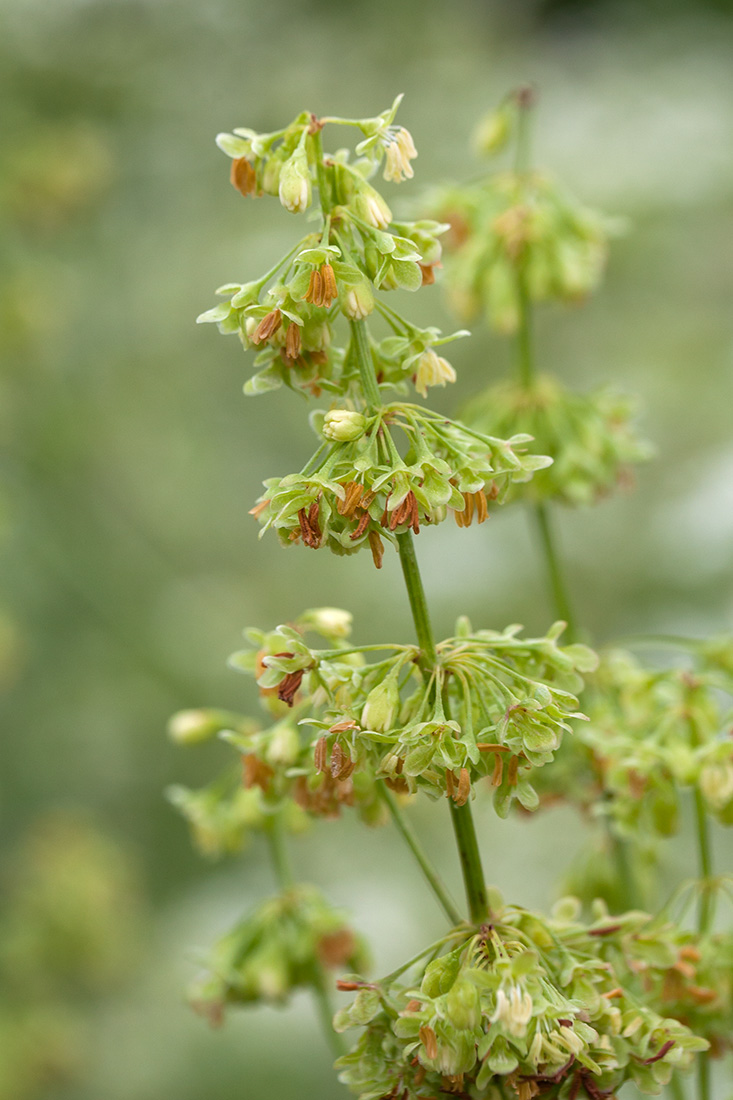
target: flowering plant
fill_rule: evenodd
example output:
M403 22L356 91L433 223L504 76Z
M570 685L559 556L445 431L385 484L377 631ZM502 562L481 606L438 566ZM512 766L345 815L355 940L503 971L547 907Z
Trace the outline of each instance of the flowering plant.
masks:
M415 1100L449 1092L474 1099L612 1098L627 1081L644 1093L684 1095L681 1075L698 1056L699 1100L710 1100L709 1053L722 1054L730 1043L733 996L729 970L714 961L732 956L733 937L713 927L716 888L729 887L711 874L707 816L733 821L733 766L723 694L731 691L731 644L727 639L692 645L699 668L653 671L619 650L598 656L578 639L550 521L550 503L588 503L615 486L648 451L629 425L630 403L606 394L577 395L535 373L530 325L534 302L576 300L598 284L613 222L582 208L529 166L527 128L532 94L523 89L482 125L482 145L493 154L507 141L516 141L515 168L468 188L450 187L433 199L434 218L398 222L372 181L380 166L387 181L411 180L416 149L407 130L394 124L399 101L372 119L317 118L305 112L274 134L239 129L216 140L231 162L231 183L245 196L273 195L295 215L317 203L316 226L261 278L219 288L226 301L200 315L256 352L249 396L286 386L327 404L310 415L318 446L300 470L269 478L252 511L263 533L273 528L283 544L348 554L367 547L378 569L390 544L399 555L415 629L415 644L351 644L351 615L337 608L314 608L273 629L247 631L250 648L232 655L231 666L256 678L266 720L216 710L182 712L171 721L171 737L187 745L218 736L230 744L242 765L201 790L170 789L202 849L213 856L238 849L251 830L267 835L280 890L216 945L192 1001L217 1023L231 1002L284 1001L298 986L311 988L342 1079L362 1100ZM366 977L367 955L344 915L293 876L286 841L313 817L334 818L353 807L369 825L393 820L449 921L446 935L381 980ZM417 562L415 539L452 512L459 528L484 521L491 508L523 501L535 511L558 618L541 637L524 637L521 627L477 628L463 615L450 638L435 639ZM508 905L486 883L470 803L487 788L499 817L562 798L605 826L605 843L614 860L606 886L561 900L549 916ZM417 326L383 301L389 291L432 285L446 239L447 281L463 312L482 308L492 325L517 337L518 379L474 400L462 420L450 419L409 398L455 381L457 372L436 349L460 335ZM650 834L670 835L683 788L693 790L700 832L701 880L663 906L639 889ZM466 910L455 905L415 834L404 808L420 793L448 804L466 891ZM324 154L322 133L328 126L357 131L356 148ZM354 997L332 1017L333 969L343 972L335 986ZM685 904L697 891L698 924L685 922ZM350 1029L360 1029L350 1051L341 1044Z

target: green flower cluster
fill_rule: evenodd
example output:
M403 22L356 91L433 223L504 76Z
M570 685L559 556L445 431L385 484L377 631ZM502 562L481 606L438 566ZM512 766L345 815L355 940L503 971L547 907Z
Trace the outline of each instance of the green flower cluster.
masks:
M315 549L325 545L338 554L348 554L369 546L378 567L381 563L382 535L394 543L397 535L411 528L417 534L421 525L441 523L451 508L460 524L475 511L480 522L487 514L488 499L496 499L507 483L526 480L551 460L542 456L524 454L524 446L531 436L517 433L507 440L486 436L410 403L386 405L367 416L353 409L335 409L316 420L326 441L301 472L265 481L265 492L253 510L264 531L274 526L284 545L300 541ZM404 439L403 457L391 432L399 431Z
M605 266L609 235L615 231L618 223L579 204L547 176L536 172L507 172L494 174L475 185L447 188L433 198L431 206L452 229L446 240L449 294L457 314L467 320L483 313L489 325L502 333L516 333L520 320L522 289L517 276L521 272L530 301L580 302L597 287Z
M356 978L349 985L358 991L352 1005L336 1014L336 1028L365 1027L354 1049L338 1061L342 1080L363 1100L395 1096L410 1100L447 1093L498 1100L530 1100L537 1096L609 1098L628 1080L644 1093L658 1093L674 1071L688 1069L695 1053L709 1046L675 1018L661 1016L649 1002L635 968L629 965L626 944L633 941L637 960L653 959L656 943L648 916L636 912L614 919L601 910L589 926L578 919L578 902L565 898L551 919L514 907L501 908L476 932L456 931L460 942L446 954L436 955L445 940L416 971L410 985L394 977L372 984Z
M232 158L231 182L245 195L274 194L290 212L300 213L311 204L313 180L318 184L323 215L320 231L307 234L270 271L254 282L225 284L216 292L229 299L200 315L198 321L218 323L221 333L237 333L245 348L256 349L255 374L245 387L246 394L260 394L284 385L310 393L359 394L357 375L349 348L333 345L335 322L341 314L349 321L362 320L377 308L393 333L373 345L380 382L399 386L411 375L423 396L427 386L455 380L453 369L432 350L454 337L441 338L438 329L419 329L376 300L375 292L402 289L413 291L434 281L434 267L440 263L442 251L439 238L449 227L427 218L413 222L395 221L387 202L367 180L385 157L385 178L397 181L413 176L409 161L416 155L409 132L393 125L400 96L389 110L374 118L357 120L316 117L302 113L286 129L265 135L242 128L216 138L221 149ZM354 162L346 149L324 159L321 146L321 130L326 123L356 128L365 138L356 145Z
M568 389L557 379L539 375L529 386L510 380L489 387L463 409L463 420L478 431L503 435L510 430L525 433L535 439L535 448L553 459L553 463L536 474L529 483L512 483L507 494L508 498L532 501L555 500L571 505L589 504L620 486L628 485L632 479L632 466L649 458L652 449L635 434L633 423L637 403L627 396L604 389L586 393L576 393Z
M490 778L497 812L504 817L515 799L530 810L539 802L527 775L551 760L571 719L580 718L576 694L582 686L581 673L595 668L596 656L583 645L561 646L557 643L564 624L557 623L544 638L522 639L516 626L502 632L474 631L463 619L455 636L438 644L435 668L427 679L421 674L416 646L367 646L350 650L319 651L308 646L297 627L281 626L270 635L248 632L259 651L234 654L233 665L258 675L259 688L294 706L301 727L310 725L320 732L306 761L299 741L298 759L287 762L286 775L301 782L300 804L308 806L302 786L318 801L319 790L331 793L334 782L350 779L368 810L374 783L381 778L400 793L424 791L433 797L449 796L459 805L467 802L478 780ZM236 747L256 754L264 766L272 767L272 738L280 733L282 723L254 737L227 736ZM389 657L366 664L366 651L393 651Z
M345 914L333 908L315 887L298 885L265 902L213 945L207 964L208 974L197 982L190 991L191 1004L214 1024L221 1023L226 1005L260 1002L283 1004L296 989L320 986L324 970L347 967L361 970L369 965L368 955L362 939L350 927Z
M627 651L615 650L605 654L584 700L591 720L577 732L566 773L547 777L546 793L552 793L549 785L562 782L568 795L596 813L609 817L617 834L644 840L654 836L669 836L677 832L681 791L688 787L699 791L706 811L724 824L733 824L733 745L731 738L733 679L729 671L709 664L704 643L694 646L696 668L647 669ZM725 647L716 639L717 651L725 653Z

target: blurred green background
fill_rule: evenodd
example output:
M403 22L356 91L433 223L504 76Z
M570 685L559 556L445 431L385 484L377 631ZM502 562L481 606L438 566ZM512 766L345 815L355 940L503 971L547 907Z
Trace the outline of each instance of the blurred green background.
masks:
M166 744L167 715L187 705L255 706L252 686L224 667L246 624L274 625L313 605L336 604L353 610L359 642L411 637L396 558L378 576L367 559L279 551L275 539L258 542L248 511L263 478L300 468L312 442L302 401L289 392L246 401L240 393L248 368L238 343L192 323L219 284L260 274L294 239L297 228L276 201L244 202L228 184L228 163L213 145L214 133L240 125L272 130L302 110L360 116L376 113L405 91L401 116L420 152L414 184L389 190L394 205L417 202L422 186L476 174L468 139L477 118L515 84L531 79L541 91L536 156L588 203L628 217L631 231L615 243L605 289L582 310L545 312L539 322L543 365L580 387L610 380L642 396L644 428L659 456L640 472L635 491L561 518L563 546L580 614L595 642L632 631L716 632L733 628L733 319L733 87L730 76L733 24L731 3L595 3L572 0L257 3L253 0L0 0L0 354L0 438L2 450L0 643L2 896L0 907L0 1100L220 1100L340 1096L307 997L285 1012L240 1013L215 1033L189 1011L182 996L203 948L272 886L263 852L255 845L240 860L209 866L191 852L185 826L161 795L168 782L203 784L229 754L222 746L185 753ZM388 829L364 835L349 818L317 828L298 843L297 862L374 939L377 970L395 965L442 928L440 915ZM552 618L525 516L509 509L482 528L428 530L418 542L437 631L466 611L477 625L546 628ZM490 876L514 902L545 905L556 896L557 875L585 841L571 814L557 810L538 823L496 820L485 806L478 818ZM508 368L508 348L483 331L452 349L460 383L438 401L447 410ZM446 814L431 804L412 813L455 887ZM424 323L451 326L437 287L404 304ZM671 881L693 872L685 840L664 851ZM716 833L721 864L731 844Z

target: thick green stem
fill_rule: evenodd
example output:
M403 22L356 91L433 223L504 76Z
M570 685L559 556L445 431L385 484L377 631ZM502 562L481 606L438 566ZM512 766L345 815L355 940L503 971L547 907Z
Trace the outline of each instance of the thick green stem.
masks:
M448 919L454 926L462 923L462 917L449 895L445 886L437 873L432 866L418 838L391 791L383 783L379 783L377 787L378 792L388 809L394 824L412 852L437 900Z
M450 799L450 812L461 863L462 872L471 921L479 925L487 919L489 913L488 896L485 883L476 833L470 803L459 806Z
M413 618L419 646L426 666L433 667L437 657L425 594L415 552L412 530L408 530L397 536L400 560Z
M576 633L573 613L555 542L548 507L541 502L534 505L534 515L545 562L546 570L556 616L567 623L565 637L568 643L575 641Z
M451 800L451 815L459 853L470 915L473 921L484 921L488 911L487 895L475 830L469 803L459 808ZM418 641L422 656L421 667L424 675L429 676L438 659L424 590L415 552L412 532L409 530L397 536L400 559ZM365 322L352 320L351 325L354 351L356 355L365 396L372 409L378 407L381 400Z

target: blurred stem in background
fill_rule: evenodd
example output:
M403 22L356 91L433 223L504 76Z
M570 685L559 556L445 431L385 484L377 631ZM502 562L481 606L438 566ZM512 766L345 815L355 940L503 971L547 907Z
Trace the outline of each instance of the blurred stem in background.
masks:
M272 817L266 832L272 868L279 888L285 893L293 889L295 883L290 856L287 845L287 834L283 817L284 810L278 810ZM322 966L314 964L311 989L319 1021L324 1037L334 1059L341 1057L347 1050L340 1036L334 1029L332 1023L335 1010L330 995L325 972Z
M532 505L536 532L544 561L550 599L556 616L567 623L565 634L568 642L573 644L577 639L577 628L568 586L557 545L550 508L545 502L539 501ZM537 380L533 340L533 311L529 289L526 262L520 262L517 268L517 296L519 313L516 342L516 367L519 383L529 391ZM515 157L515 171L518 176L527 175L531 170L531 126L535 97L534 90L528 86L519 89L516 94L517 112L518 118ZM618 836L609 821L607 828L623 908L633 907L638 901L639 893L629 855L628 842Z

